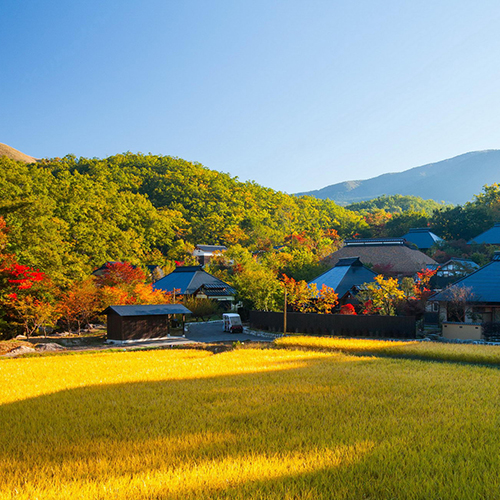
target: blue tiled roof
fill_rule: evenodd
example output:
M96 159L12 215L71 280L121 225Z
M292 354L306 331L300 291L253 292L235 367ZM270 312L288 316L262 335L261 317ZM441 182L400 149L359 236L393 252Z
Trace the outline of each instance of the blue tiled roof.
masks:
M496 223L493 227L469 241L468 243L471 244L475 243L480 244L485 244L500 245L500 223Z
M358 286L368 282L373 282L376 273L365 267L357 257L340 259L336 265L328 271L309 282L309 284L315 284L319 290L325 285L334 289L340 300L354 285Z
M160 304L158 305L132 305L110 306L103 312L106 314L114 313L120 316L154 316L159 315L182 314L191 314L191 311L181 304Z
M500 303L500 252L496 252L491 262L465 277L454 282L451 286L469 287L473 295L471 302ZM450 298L450 286L448 288L430 297L430 300L437 301L448 301Z
M224 289L224 295L234 295L235 291L230 285L202 270L201 266L187 266L176 268L173 272L165 276L153 284L153 288L169 292L173 292L175 288L177 294L194 294L200 287L204 286L208 289L210 286L219 288L217 295L221 296L220 289Z
M434 244L443 240L435 234L426 228L415 228L413 229L409 229L409 232L405 235L402 238L416 245L418 248L425 249L431 248Z

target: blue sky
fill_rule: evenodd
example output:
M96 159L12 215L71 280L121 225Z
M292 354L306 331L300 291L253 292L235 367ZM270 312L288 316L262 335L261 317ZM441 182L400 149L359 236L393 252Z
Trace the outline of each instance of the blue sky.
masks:
M0 141L36 157L76 156L103 157L127 151L177 156L289 193L315 189L344 180L368 178L386 172L402 170L474 150L500 148L500 3L496 1L315 1L119 0L3 0L0 4Z

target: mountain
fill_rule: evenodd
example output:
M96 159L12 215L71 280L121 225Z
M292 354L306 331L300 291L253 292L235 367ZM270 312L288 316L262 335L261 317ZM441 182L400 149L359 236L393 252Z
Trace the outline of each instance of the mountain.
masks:
M466 153L446 160L417 167L398 173L389 173L365 180L346 181L328 186L318 190L300 193L296 195L307 195L322 199L330 199L342 205L371 199L384 195L412 195L441 202L456 204L462 204L471 200L474 194L479 194L485 184L500 183L500 150L486 150Z
M37 161L37 159L31 156L25 154L5 144L0 143L0 156L6 156L12 160L21 161L27 163L33 163Z

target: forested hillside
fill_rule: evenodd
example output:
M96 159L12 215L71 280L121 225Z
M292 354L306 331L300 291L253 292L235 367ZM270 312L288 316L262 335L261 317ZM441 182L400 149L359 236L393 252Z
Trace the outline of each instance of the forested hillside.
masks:
M417 196L407 195L406 196L395 194L397 195L385 195L365 201L350 204L345 207L350 210L358 212L365 211L371 211L380 209L392 214L399 214L406 211L413 210L411 211L423 212L430 216L436 210L440 210L446 206L431 199L423 199Z
M223 244L229 247L226 253L214 258L208 269L236 288L238 300L250 309L281 310L283 306L283 286L287 286L289 306L297 308L311 307L312 302L324 312L333 308L337 301L334 289L311 290L306 283L326 270L325 258L340 247L345 237L403 236L411 227L429 227L449 241L430 250L431 255L442 263L452 256L468 257L483 265L490 259L493 249L482 245L467 245L463 239L471 239L500 220L500 186L486 186L473 202L447 208L415 197L386 196L352 207L355 212L338 206L333 201L287 195L177 158L127 153L102 159L68 157L28 163L0 157L0 336L9 337L22 330L27 335L42 326L77 328L95 318L107 305L167 302L173 298L155 292L146 281L145 265L156 264L168 272L178 265L195 263L191 253L195 244ZM108 261L118 261L108 271L107 282L88 277L92 271Z
M252 182L241 182L230 176L178 158L127 153L103 159L90 159L67 156L61 159L42 160L32 165L0 157L0 211L9 229L9 251L17 255L19 261L49 273L53 280L62 285L81 278L107 261L128 261L134 264L156 264L168 267L188 256L193 243L240 245L253 251L283 244L288 235L307 233L320 238L323 231L335 229L341 237L349 237L368 226L362 216L344 209L329 200L320 200L310 197L298 198L260 186Z

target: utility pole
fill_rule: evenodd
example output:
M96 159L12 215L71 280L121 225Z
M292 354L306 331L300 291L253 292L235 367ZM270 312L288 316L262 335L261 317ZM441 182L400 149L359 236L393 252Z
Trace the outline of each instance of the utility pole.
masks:
M284 287L284 307L283 326L283 334L285 335L287 331L287 290L285 285Z

